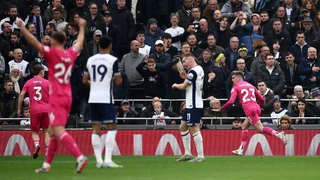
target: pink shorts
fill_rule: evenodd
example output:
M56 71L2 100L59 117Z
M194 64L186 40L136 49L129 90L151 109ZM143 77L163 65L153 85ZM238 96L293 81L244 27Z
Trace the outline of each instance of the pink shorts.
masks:
M69 114L71 109L72 101L68 100L65 98L61 98L60 101L56 101L50 104L49 109L49 113L50 125L53 126L65 126L67 122Z
M259 117L261 113L261 109L259 105L257 104L251 104L247 106L246 107L244 110L245 113L247 118L248 118L251 124L253 125L259 121L260 121L260 117Z
M42 112L44 113L38 113L34 114L32 112L30 115L30 125L31 131L34 131L39 132L40 130L40 125L43 129L47 129L49 126L49 117L47 112Z

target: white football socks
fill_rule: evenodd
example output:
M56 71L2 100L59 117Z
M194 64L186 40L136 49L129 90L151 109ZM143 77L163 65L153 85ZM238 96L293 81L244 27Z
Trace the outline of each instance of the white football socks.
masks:
M195 133L194 132L193 137L195 142L196 148L198 155L199 158L204 158L203 145L203 139L200 131Z
M112 154L113 148L115 144L115 139L117 131L118 130L109 130L106 137L106 143L105 154L105 158L104 162L107 163L113 162L112 161Z
M181 130L180 134L181 133L183 143L185 151L185 153L183 154L190 155L191 155L191 146L190 139L190 135L189 131L182 132Z
M92 146L94 151L94 154L96 158L97 163L102 164L103 162L102 155L101 144L100 139L100 135L98 134L93 133L91 137Z

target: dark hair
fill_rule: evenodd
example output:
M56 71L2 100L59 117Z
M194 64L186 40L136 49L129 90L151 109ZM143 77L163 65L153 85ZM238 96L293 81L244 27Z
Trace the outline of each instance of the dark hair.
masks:
M306 35L305 34L303 31L299 30L298 32L297 30L296 37L299 33L300 34Z
M4 83L4 85L6 85L11 82L13 83L13 81L11 80L5 80Z
M138 36L140 34L145 34L145 32L141 30L139 30L138 32L137 30L136 36Z
M19 39L20 37L20 33L18 31L14 31L10 34L12 35L16 35Z
M260 83L265 83L266 84L264 80L260 79L257 81L257 85Z
M5 23L9 23L11 25L9 21L5 21L1 26L2 31L4 29L4 25Z
M57 12L57 11L61 13L59 14L62 14L61 10L58 8L57 8L53 10L53 12Z
M226 18L228 22L228 17L224 15L220 17L219 21L221 21Z
M29 26L33 24L32 22L27 22L27 25L26 23L25 28L29 30Z
M77 23L71 22L70 24L69 22L67 26L71 26L74 30L79 31L79 27Z
M38 64L38 65L33 66L32 71L34 76L39 75L42 70L44 70L44 67L43 66Z
M65 34L61 32L54 32L53 34L52 32L51 38L56 41L60 44L64 44L66 40Z
M172 39L172 38L171 34L167 33L164 33L162 39Z
M269 17L269 15L267 11L266 11L261 11L260 14L268 14Z
M99 41L99 46L103 49L107 49L112 43L112 39L108 36L102 36Z
M17 9L17 6L15 5L10 5L8 9L10 12L10 9L15 8Z
M285 57L291 55L294 57L296 56L291 52L286 52L285 55Z

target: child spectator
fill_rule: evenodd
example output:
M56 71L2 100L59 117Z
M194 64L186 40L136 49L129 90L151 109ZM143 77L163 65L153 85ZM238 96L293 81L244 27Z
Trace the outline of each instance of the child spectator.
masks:
M291 117L287 115L282 115L280 119L280 125L277 126L277 129L282 130L290 130L294 129L291 124Z
M155 102L154 105L154 115L152 117L154 120L154 125L167 125L167 123L165 119L170 117L166 114L166 113L162 111L162 103L160 102Z

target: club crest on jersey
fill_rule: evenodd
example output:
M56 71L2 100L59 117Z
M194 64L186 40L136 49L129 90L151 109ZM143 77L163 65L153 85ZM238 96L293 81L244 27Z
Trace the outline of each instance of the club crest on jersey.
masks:
M193 79L194 75L192 73L188 73L187 78L188 79L190 80Z
M55 117L52 111L49 115L49 118L51 122L55 120Z

